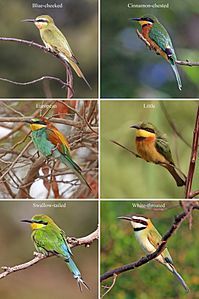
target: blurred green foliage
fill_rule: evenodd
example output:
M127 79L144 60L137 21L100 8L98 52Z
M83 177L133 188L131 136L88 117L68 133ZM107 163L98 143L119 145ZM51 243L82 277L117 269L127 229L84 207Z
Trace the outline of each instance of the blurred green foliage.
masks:
M151 14L156 16L165 27L169 33L172 39L178 60L183 60L198 61L199 53L198 45L199 43L199 20L198 16L199 12L198 4L198 0L174 1L167 1L159 0L155 1L147 0L143 1L137 0L131 1L115 0L102 0L101 12L101 95L105 98L168 98L172 97L177 98L187 98L198 97L199 91L199 67L194 67L178 66L183 86L182 92L178 90L176 80L172 70L168 63L162 58L146 48L145 44L138 38L135 30L142 28L135 22L130 22L128 18L138 17ZM169 8L128 8L128 3L137 4L169 4Z
M21 20L35 17L42 14L47 14L53 17L56 24L66 37L72 49L80 64L82 71L92 87L90 91L85 82L74 73L74 89L76 98L93 97L97 97L97 63L98 59L97 54L98 50L97 45L97 31L97 0L92 1L88 0L47 0L31 1L21 0L15 1L9 0L7 1L0 1L1 22L0 36L18 38L36 42L43 45L38 29L31 23L23 23ZM20 44L0 41L0 62L1 66L0 77L20 82L27 82L41 77L45 75L51 75L65 80L65 71L61 63L51 55L47 54L42 51L35 48ZM62 89L59 83L51 81L47 81L25 86L16 85L0 81L1 97L20 98L31 97L65 97L65 89ZM63 8L48 8L44 9L32 8L32 3L45 4L63 3Z
M25 219L29 219L36 214L45 214L53 218L57 225L64 230L67 236L74 237L81 237L87 235L96 229L97 225L98 211L96 202L81 201L69 202L50 201L46 202L35 201L29 202L4 202L0 201L0 241L1 245L0 266L12 266L23 263L32 259L35 249L31 237L31 229L28 224L25 224L19 221ZM40 262L28 269L11 274L0 281L0 297L6 299L42 299L47 299L80 298L93 299L97 299L97 281L98 265L97 242L95 241L89 248L81 247L72 248L74 261L76 262L82 274L83 278L92 289L91 293L86 290L81 294L76 282L64 262L61 258L53 257Z
M187 175L190 160L191 148L186 145L176 134L169 124L161 107L162 103L166 107L167 111L177 130L191 146L195 121L197 106L197 101L167 101L136 101L120 100L116 101L110 100L103 100L101 103L101 130L100 128L101 142L100 158L101 166L101 194L102 198L172 198L184 198L184 187L177 187L174 180L167 170L160 166L136 158L132 154L112 143L110 140L115 140L130 149L136 151L135 144L135 131L129 127L142 121L148 121L153 123L161 132L166 134L171 150L175 164ZM193 183L193 190L198 190L198 181L199 165L197 165ZM153 104L156 108L143 108L148 104Z
M167 247L172 257L177 270L184 279L191 291L189 294L185 293L183 287L179 284L174 275L167 270L164 266L155 261L151 261L144 265L134 270L123 273L117 277L116 282L112 290L104 297L108 299L149 299L153 298L158 299L199 298L198 252L199 243L198 232L199 219L197 210L193 212L193 225L190 231L188 221L184 222L173 236L169 239ZM165 202L158 201L154 202L122 201L117 201L107 202L105 201L101 203L101 274L120 266L131 263L136 261L145 255L135 238L132 227L129 223L116 218L120 216L131 215L138 213L146 216L150 218L157 229L163 235L168 231L172 224L175 216L183 211L179 206L178 202L173 202L169 201ZM112 279L102 281L102 285L111 285ZM103 294L105 290L101 287ZM139 204L144 206L139 208Z

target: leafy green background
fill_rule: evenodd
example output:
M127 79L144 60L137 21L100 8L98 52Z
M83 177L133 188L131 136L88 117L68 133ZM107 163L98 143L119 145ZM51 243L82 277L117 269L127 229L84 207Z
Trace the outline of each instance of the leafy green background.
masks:
M53 17L56 24L66 37L72 49L80 64L81 69L92 87L91 91L83 80L74 73L74 89L76 98L93 97L97 97L97 63L98 59L97 54L98 51L97 46L97 0L48 0L32 1L20 0L16 1L10 0L4 1L0 0L0 7L1 16L0 23L0 36L18 38L36 42L43 45L38 29L31 23L24 23L20 21L29 18L34 18L42 14L47 14ZM54 76L65 80L65 70L61 63L51 55L32 47L15 43L0 41L0 62L1 68L0 73L0 77L20 82L27 82L41 77L45 75ZM23 86L16 85L0 81L1 97L15 98L50 97L58 98L66 95L65 91L59 83L52 81L39 82L31 85ZM45 8L32 8L32 3L43 4L63 3L63 8Z
M188 295L183 288L173 275L162 265L155 261L151 261L144 265L134 270L119 275L113 288L104 298L111 299L149 299L153 298L160 299L167 298L172 299L195 298L199 297L198 255L199 240L198 235L198 228L199 222L198 211L193 211L193 225L191 231L187 221L184 222L173 236L168 241L168 248L177 270L184 279L191 291ZM177 201L164 202L160 201L156 202L149 201L145 202L135 201L126 201L105 201L101 202L101 275L107 271L138 260L145 254L136 240L130 223L116 218L120 216L138 214L144 215L150 218L155 226L162 235L168 231L174 220L175 216L182 212ZM112 279L102 282L102 285L111 285ZM139 207L132 206L138 204L147 206ZM100 292L105 293L102 287ZM155 204L154 207L149 205Z
M101 103L101 125L100 129L101 141L100 155L101 169L101 198L184 198L184 187L177 187L175 182L171 175L162 167L152 163L148 163L143 160L135 158L132 154L112 143L110 140L115 140L132 150L136 151L135 144L135 131L129 127L132 125L144 121L152 122L161 132L166 134L174 160L177 166L187 175L190 160L191 148L186 145L175 133L169 124L161 107L161 101L130 101L126 100L112 101L103 100ZM168 111L170 119L173 121L177 129L191 146L192 143L193 131L198 103L195 101L176 101L171 100L162 102ZM193 186L193 190L198 190L198 182L199 164L197 166L194 177ZM149 104L153 104L156 108L143 108Z
M1 246L0 267L5 266L12 266L26 262L32 259L35 249L31 239L31 229L28 224L20 222L23 219L29 219L36 214L46 214L54 219L57 225L64 230L67 236L74 237L83 237L95 230L97 225L98 211L96 202L80 201L55 202L51 201L46 202L36 201L24 202L20 201L4 202L0 201L0 242ZM89 248L81 246L72 249L74 260L78 266L82 274L83 279L88 283L92 291L85 290L81 293L75 280L68 269L66 264L61 258L53 257L40 262L27 269L12 274L0 280L0 297L6 299L42 299L49 299L78 298L95 299L97 298L98 248L96 240ZM46 207L38 207L34 205L46 205ZM56 203L57 207L50 206ZM64 207L59 207L61 203Z
M151 14L156 16L165 27L172 38L176 53L179 60L183 60L198 61L199 53L198 45L199 43L199 20L198 16L199 12L198 0L173 1L163 0L152 1L148 0L143 1L137 0L132 1L116 0L102 0L101 11L102 15L101 20L101 94L103 98L168 98L172 97L177 98L187 98L198 97L199 91L199 67L194 67L178 66L183 85L183 90L179 92L175 77L171 68L165 60L153 52L148 50L143 42L137 36L135 29L140 29L140 25L135 22L130 22L128 18L138 17ZM128 8L128 3L137 4L169 4L169 8Z

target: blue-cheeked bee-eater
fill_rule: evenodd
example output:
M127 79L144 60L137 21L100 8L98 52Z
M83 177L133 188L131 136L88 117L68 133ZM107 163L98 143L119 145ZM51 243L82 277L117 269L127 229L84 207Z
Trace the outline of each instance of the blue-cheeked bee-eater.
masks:
M175 166L167 139L153 124L143 122L140 124L133 125L130 127L136 129L136 145L137 151L141 158L148 162L152 162L160 165L167 169L176 181L177 186L181 186L185 185L185 181L180 177L175 168Z
M44 117L35 118L30 120L24 121L30 124L32 140L37 150L47 158L51 158L51 157L60 161L73 171L82 183L86 184L89 189L91 190L90 186L82 174L82 170L73 160L70 153L70 146L67 140L63 134L48 120Z
M81 274L79 270L72 259L72 252L67 242L65 234L63 230L58 227L55 223L49 216L41 214L42 215L37 215L33 216L31 220L22 220L20 221L30 223L32 229L32 233L31 237L37 252L46 255L53 254L59 257L63 258L72 274L75 279L76 279L79 286L80 290L82 290L82 285L89 289L88 285L83 281Z
M73 68L77 75L85 81L87 85L91 88L90 85L86 79L79 66L79 65L78 61L73 53L67 40L63 34L57 27L54 22L53 18L48 15L43 15L39 16L34 19L26 19L22 21L27 22L33 22L35 25L39 30L41 38L46 47L52 51L58 54Z
M179 73L176 65L176 61L177 59L173 45L170 37L169 34L165 28L158 20L155 16L144 16L142 17L137 18L133 18L130 20L138 21L142 27L142 31L141 33L143 37L148 43L149 44L151 49L153 49L156 53L157 54L162 56L165 60L169 62L175 74L179 90L183 89L182 88L182 85Z
M154 226L150 219L142 215L134 215L132 216L122 216L117 218L121 219L126 220L130 222L133 227L136 239L142 248L147 254L151 254L156 251L160 244L161 244L162 238L158 231ZM154 259L156 260L160 263L162 264L171 272L176 276L178 280L188 293L189 289L185 282L178 272L176 270L169 252L167 248L166 248Z

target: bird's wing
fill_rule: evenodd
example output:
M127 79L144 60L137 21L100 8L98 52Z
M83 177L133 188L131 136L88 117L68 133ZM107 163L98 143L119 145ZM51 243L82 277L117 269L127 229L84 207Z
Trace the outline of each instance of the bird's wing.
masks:
M47 128L46 131L47 138L51 143L55 145L60 152L65 155L69 155L70 157L70 148L69 144L67 140L61 132L59 131L54 127L55 128L51 129Z
M42 38L44 41L44 42L48 44L50 39L51 40L54 41L52 48L54 48L57 52L61 52L63 53L69 58L73 61L78 64L78 62L72 51L68 42L65 37L62 33L57 27L56 30L56 36L55 38L54 30L48 29L45 30L45 34L42 34Z
M155 145L158 152L164 156L168 162L174 165L174 163L172 157L171 151L167 140L165 139L167 138L161 137L157 137Z
M154 23L149 33L149 37L168 55L168 59L169 58L175 61L176 59L176 57L175 52L173 47L172 42L168 33L164 27L159 23Z
M33 236L33 240L38 248L41 248L50 253L63 256L67 258L69 258L71 255L71 251L65 240L62 235L61 230L53 230L55 229L49 227L47 231L47 229L43 229L37 230Z

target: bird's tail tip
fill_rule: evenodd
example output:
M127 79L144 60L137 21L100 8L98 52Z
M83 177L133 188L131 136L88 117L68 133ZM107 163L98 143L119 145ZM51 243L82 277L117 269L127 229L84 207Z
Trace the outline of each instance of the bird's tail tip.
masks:
M83 286L88 290L90 291L90 287L86 284L86 282L80 277L75 278L77 279L77 283L81 293L83 290L82 286Z

